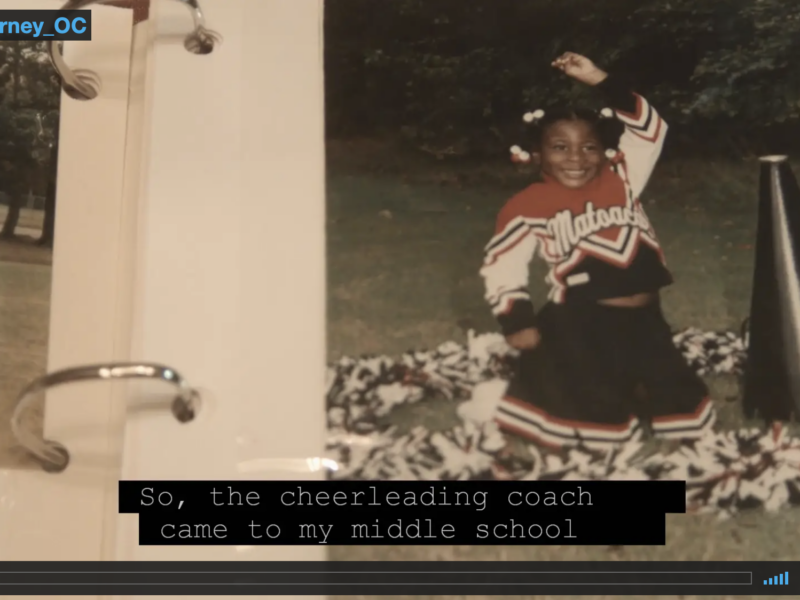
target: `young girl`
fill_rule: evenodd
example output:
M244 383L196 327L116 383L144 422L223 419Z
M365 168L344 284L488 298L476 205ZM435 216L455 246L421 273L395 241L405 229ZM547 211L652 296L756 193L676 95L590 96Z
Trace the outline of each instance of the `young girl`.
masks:
M668 127L648 102L582 56L568 52L552 63L567 75L602 92L614 112L563 111L525 115L538 129L530 155L515 146L512 159L538 163L543 179L513 197L502 210L481 271L486 287L486 296L509 344L520 351L519 369L496 410L496 420L503 429L543 445L558 447L580 443L593 447L626 442L646 423L655 435L673 439L696 438L713 425L714 413L705 385L691 369L673 343L671 330L660 309L659 290L673 282L658 241L639 200L660 154ZM549 301L536 314L527 289L530 262L535 254L548 263ZM616 127L616 140L610 129Z

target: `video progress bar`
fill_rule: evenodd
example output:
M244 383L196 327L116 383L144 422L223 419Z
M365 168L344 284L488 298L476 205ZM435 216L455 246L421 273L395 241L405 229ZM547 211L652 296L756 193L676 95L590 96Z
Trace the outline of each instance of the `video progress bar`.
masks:
M308 571L304 572L250 571L227 572L219 571L190 572L186 571L100 571L74 572L52 571L24 572L2 571L0 575L0 588L14 586L109 586L132 587L167 586L250 586L259 587L284 586L288 587L347 586L395 587L428 586L522 586L526 587L547 586L634 586L661 587L692 586L753 586L753 575L751 571L728 572L720 571L485 571L464 572L460 571Z

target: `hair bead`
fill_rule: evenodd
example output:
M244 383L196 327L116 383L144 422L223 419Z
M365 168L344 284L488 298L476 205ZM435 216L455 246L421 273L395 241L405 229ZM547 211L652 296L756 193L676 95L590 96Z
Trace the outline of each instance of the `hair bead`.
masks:
M545 115L543 110L540 109L535 111L526 113L523 117L523 120L527 123L536 123L542 119Z

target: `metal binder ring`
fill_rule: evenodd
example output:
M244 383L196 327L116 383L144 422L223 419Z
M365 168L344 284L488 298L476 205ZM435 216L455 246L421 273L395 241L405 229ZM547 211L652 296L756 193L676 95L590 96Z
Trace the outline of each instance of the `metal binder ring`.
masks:
M60 43L55 41L48 41L48 47L49 55L54 68L60 77L64 91L72 98L80 100L90 100L96 98L99 93L99 79L95 73L81 69L72 70L66 63L63 57ZM194 30L187 36L184 44L187 50L195 54L209 54L220 40L220 36L214 32L206 28L203 13L198 0L176 0L190 9L194 23ZM109 3L117 0L68 0L60 10L72 10L85 9L88 5Z
M101 365L90 365L64 369L43 376L33 381L24 388L17 398L11 421L12 432L18 443L41 462L45 471L56 473L66 469L70 459L69 451L59 443L44 439L26 429L22 423L22 418L30 402L37 394L50 388L66 384L93 380L156 379L171 384L179 390L171 405L171 410L175 418L182 423L193 421L199 409L200 397L199 393L188 385L181 375L172 368L158 364L142 363L114 363Z

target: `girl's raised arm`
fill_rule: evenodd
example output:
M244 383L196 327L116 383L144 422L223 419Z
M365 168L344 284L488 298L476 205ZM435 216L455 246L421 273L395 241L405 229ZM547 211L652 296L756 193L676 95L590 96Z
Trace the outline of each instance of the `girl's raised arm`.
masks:
M609 75L596 86L605 96L619 121L626 127L620 139L619 149L624 155L628 181L635 196L639 196L646 186L661 154L668 128L667 124L645 98L633 92L615 76Z
M597 88L606 98L618 119L626 128L620 140L619 150L624 154L628 180L634 194L637 198L644 189L660 156L668 128L666 124L655 109L641 96L635 93L617 76L609 74L595 65L590 59L573 52L568 52L553 61L552 65L574 79Z

